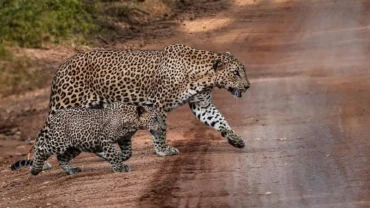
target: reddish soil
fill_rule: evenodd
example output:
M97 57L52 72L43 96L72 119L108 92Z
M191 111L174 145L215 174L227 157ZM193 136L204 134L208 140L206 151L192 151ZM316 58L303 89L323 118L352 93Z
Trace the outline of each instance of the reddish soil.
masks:
M31 146L19 138L33 137L46 118L49 89L44 89L0 101L1 109L11 111L17 115L14 121L3 121L18 126L20 133L11 138L0 138L0 207L230 207L370 207L370 111L370 73L369 69L370 41L370 1L362 0L243 0L207 2L209 10L193 10L181 21L176 21L167 27L153 25L157 35L155 39L148 35L139 37L128 43L117 44L113 47L123 48L125 44L144 43L143 49L161 48L171 43L182 43L195 47L222 52L230 51L246 65L252 88L240 99L233 99L229 92L214 90L214 102L237 133L245 138L247 145L245 149L234 149L214 130L200 123L185 105L169 114L168 142L180 150L180 155L168 157L155 156L150 135L142 131L135 136L133 157L126 162L134 170L129 173L113 173L108 163L91 154L83 154L74 160L73 165L83 167L83 172L72 176L66 176L58 167L55 157L49 159L55 168L36 177L30 175L27 169L13 173L9 168L11 163L22 158Z

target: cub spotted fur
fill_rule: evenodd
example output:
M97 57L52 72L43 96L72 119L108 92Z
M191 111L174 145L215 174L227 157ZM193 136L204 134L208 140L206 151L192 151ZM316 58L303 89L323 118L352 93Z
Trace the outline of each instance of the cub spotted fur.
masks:
M152 107L143 107L124 104L120 103L104 109L93 109L75 108L59 110L51 117L47 120L48 129L47 133L43 133L44 127L37 136L34 146L34 151L33 160L25 160L14 163L11 167L12 170L16 170L24 166L32 165L31 172L34 176L38 174L48 165L45 161L52 155L56 154L58 162L63 170L68 174L73 174L82 170L78 167L71 167L69 161L82 152L88 152L97 153L111 164L114 172L131 171L127 165L123 165L122 162L130 158L132 154L131 149L131 138L137 130L142 129L149 130L153 135L165 129L165 125L161 115ZM117 142L122 152L117 152L113 144Z

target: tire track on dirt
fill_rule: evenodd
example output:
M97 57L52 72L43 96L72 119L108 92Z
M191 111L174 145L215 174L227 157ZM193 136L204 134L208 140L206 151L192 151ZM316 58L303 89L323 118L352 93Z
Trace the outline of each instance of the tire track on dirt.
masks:
M191 127L185 134L186 140L175 140L172 144L180 150L180 155L165 158L156 174L152 177L150 185L144 193L139 199L139 207L178 207L181 199L177 193L181 188L178 182L181 181L192 180L205 169L207 168L205 157L209 148L210 143L208 139L201 140L200 138L204 137L209 138L213 136L210 134L204 133L201 128Z

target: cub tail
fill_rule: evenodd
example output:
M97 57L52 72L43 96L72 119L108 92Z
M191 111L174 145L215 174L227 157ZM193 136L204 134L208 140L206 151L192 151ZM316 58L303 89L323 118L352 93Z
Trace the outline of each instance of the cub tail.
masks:
M14 171L18 170L23 167L28 166L32 166L33 162L33 160L30 160L30 156L32 151L34 148L34 146L32 146L27 156L27 160L20 160L11 165L10 169Z
M28 166L32 166L33 162L33 160L20 160L11 165L11 170L15 171L20 169L20 168Z

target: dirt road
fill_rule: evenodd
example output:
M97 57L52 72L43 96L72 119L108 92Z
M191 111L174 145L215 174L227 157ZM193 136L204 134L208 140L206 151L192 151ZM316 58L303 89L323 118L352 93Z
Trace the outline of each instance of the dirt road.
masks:
M299 1L279 0L234 0L223 4L224 8L205 17L182 21L168 36L153 40L144 48L161 48L165 45L176 42L214 51L230 51L246 65L252 86L242 99L233 99L229 92L214 90L214 102L234 129L246 139L247 147L241 150L233 148L215 131L201 124L191 113L186 105L169 114L169 143L181 150L181 155L162 158L154 155L150 135L141 131L134 139L134 157L127 162L133 169L132 173L114 174L107 163L92 155L86 154L74 160L74 165L83 167L84 172L73 176L66 176L58 170L55 158L50 159L55 168L36 177L31 177L26 170L16 173L8 170L9 163L5 163L0 170L1 174L0 207L150 207L370 207L370 71L369 67L370 43L370 1L360 0L303 0ZM208 4L220 5L220 0Z

